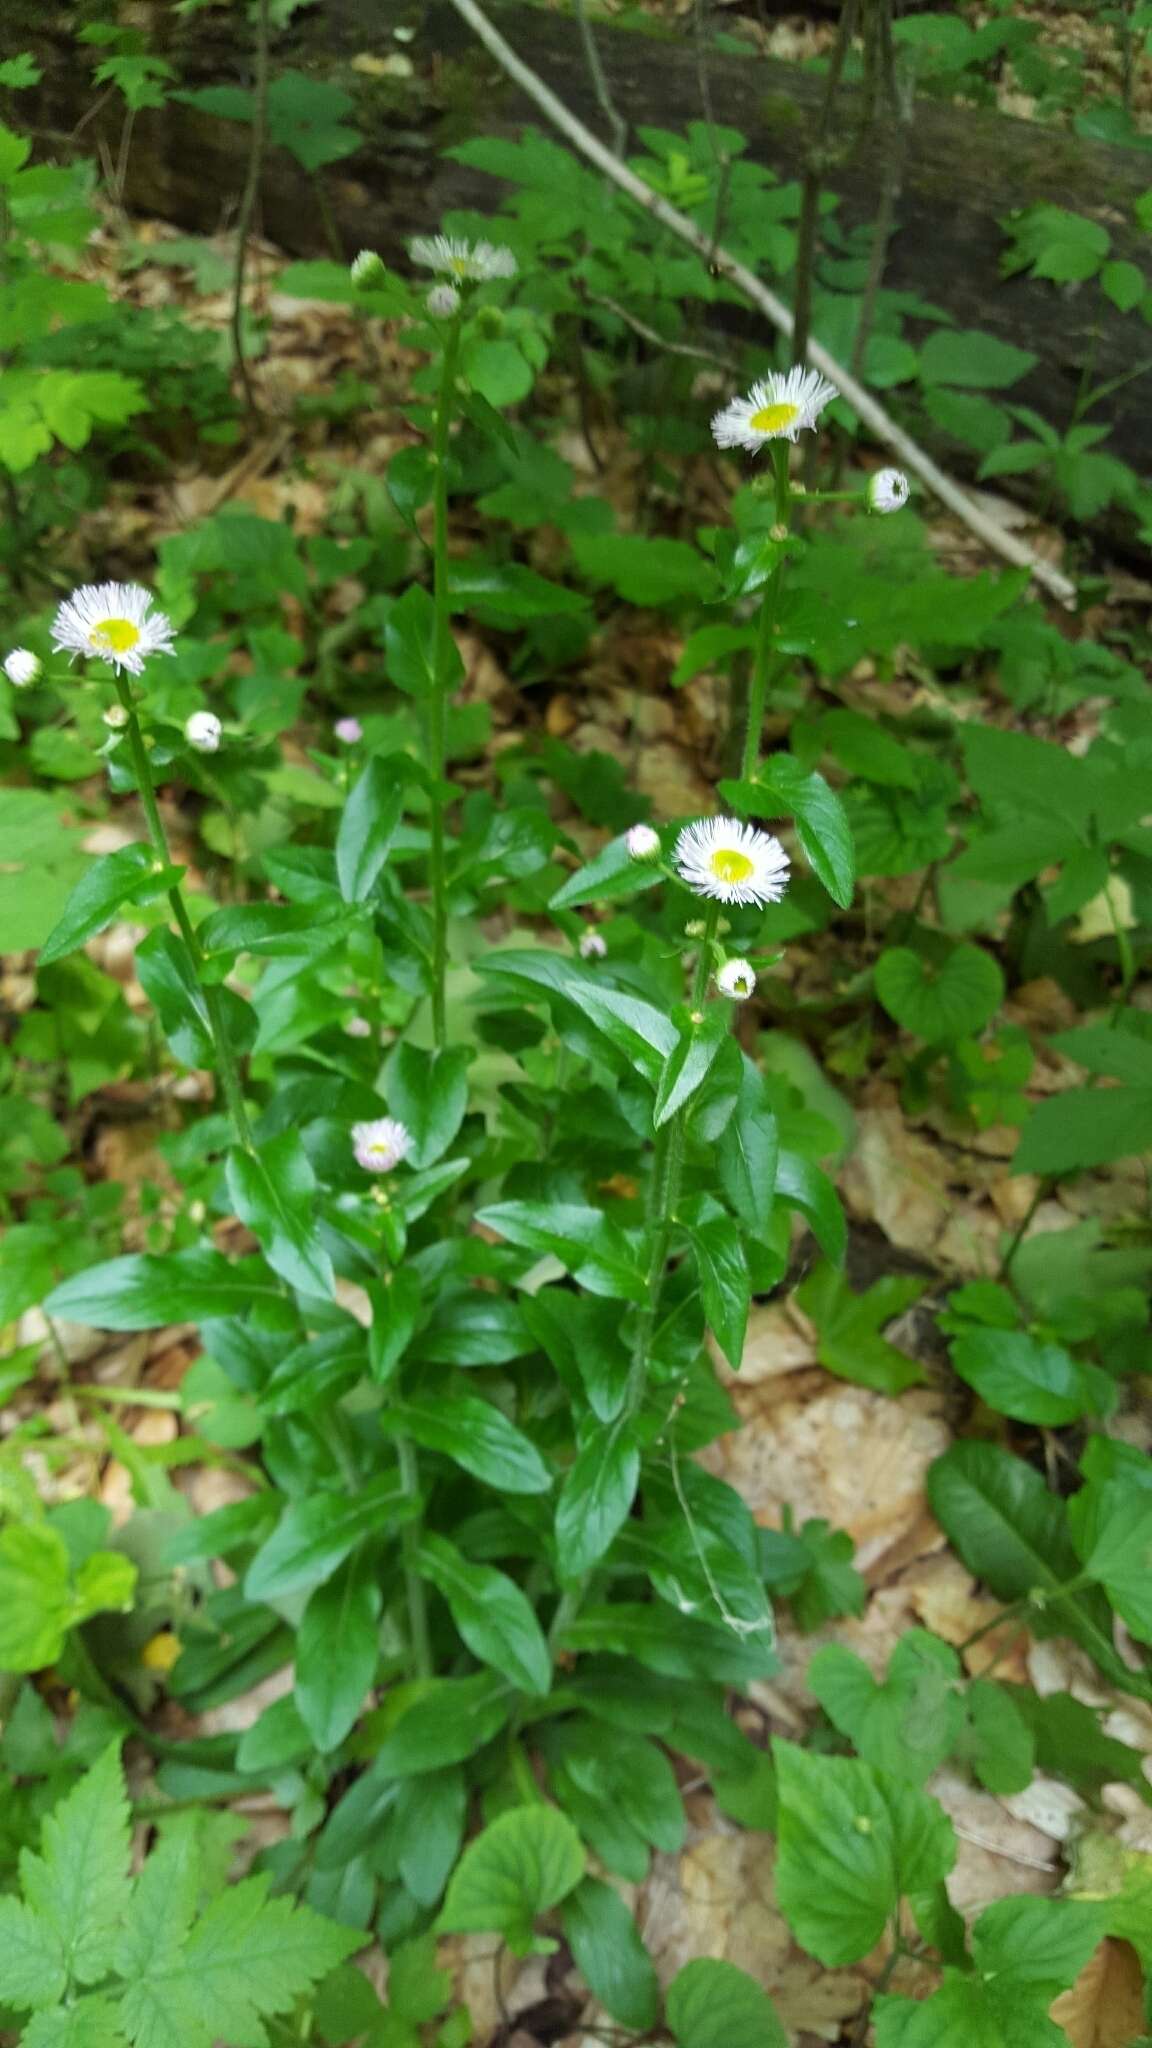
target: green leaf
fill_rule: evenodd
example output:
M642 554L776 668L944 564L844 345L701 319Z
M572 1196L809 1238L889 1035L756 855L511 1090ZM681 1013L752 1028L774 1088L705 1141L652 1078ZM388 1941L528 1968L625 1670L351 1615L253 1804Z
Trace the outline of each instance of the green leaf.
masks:
M435 685L435 611L431 595L421 584L411 584L389 612L385 628L388 676L401 691L419 698L426 697ZM464 675L463 663L454 639L450 637L443 686L449 694L454 691Z
M876 2000L873 2010L875 2025L875 2048L1068 2048L1068 2036L1048 2018L1041 2004L1030 2005L1016 1994L997 1995L997 1987L948 1967L941 1988L922 2002L886 1995Z
M972 1931L972 1956L978 1972L1001 1985L1033 1990L1046 2003L1073 1984L1109 1930L1107 1904L1088 1904L1077 1900L1022 1896L997 1900L982 1912Z
M509 1201L488 1206L476 1213L476 1222L522 1248L537 1254L555 1256L591 1293L638 1302L646 1299L647 1277L627 1237L597 1209L573 1203Z
M68 1974L62 1944L54 1927L13 1897L0 1897L0 1998L5 2006L26 2009L43 2005L53 2008L63 1996L68 1985Z
M719 1184L727 1202L743 1226L755 1236L763 1237L770 1222L775 1195L779 1148L777 1124L765 1078L748 1058L742 1055L739 1092L734 1113L726 1125L716 1155Z
M234 1147L227 1156L226 1174L229 1196L238 1216L257 1236L271 1266L292 1287L312 1296L333 1296L336 1282L330 1259L317 1237L315 1223L316 1179L297 1130L293 1128L266 1142L257 1153Z
M245 1597L252 1602L273 1601L324 1583L364 1537L395 1529L417 1512L418 1504L391 1475L372 1482L350 1500L330 1493L319 1493L289 1505L271 1536L263 1544L250 1564L245 1581Z
M391 1844L406 1890L423 1906L432 1907L438 1902L460 1853L467 1817L469 1788L463 1767L456 1765L411 1776L401 1784L396 1803ZM445 1973L426 1971L421 1989L408 1985L402 1998L390 1966L389 2003L405 2011L405 2017L418 2018L416 2007L422 2002L436 2011L445 2003ZM434 1949L431 1935L426 1942Z
M27 160L31 150L31 139L17 134L0 122L0 185L10 185Z
M983 1329L959 1337L952 1346L952 1362L957 1372L990 1407L1013 1419L1054 1427L1089 1415L1107 1416L1114 1409L1118 1395L1117 1384L1107 1372L1076 1358L1059 1344L1041 1342L1021 1331Z
M42 968L84 945L88 939L102 931L125 903L145 903L177 883L184 870L159 863L148 845L134 843L96 861L72 891L62 916L41 948L39 964Z
M645 2033L655 2026L659 2008L659 1988L655 1970L630 1910L613 1887L594 1878L585 1878L562 1904L563 1933L577 1965L594 1996L613 2017L632 2030Z
M668 2024L680 2048L752 2048L788 2048L788 2036L767 1993L739 1967L719 1959L698 1958L680 1969L668 1987L666 2009Z
M729 1033L730 1015L726 1004L710 1003L701 1012L691 1013L681 1007L672 1015L678 1031L677 1043L666 1061L659 1082L653 1115L655 1128L659 1129L688 1102L703 1083Z
M847 1241L847 1229L843 1211L834 1184L824 1172L799 1152L782 1149L778 1159L776 1193L786 1204L798 1208L807 1219L821 1249L827 1258L838 1265L843 1262Z
M675 1027L661 1010L637 997L608 987L582 965L553 953L508 951L492 953L476 963L479 972L509 981L523 991L544 991L564 1000L598 1035L623 1054L651 1085L657 1086L664 1064L678 1041Z
M312 1592L300 1621L296 1641L294 1697L299 1716L317 1748L326 1753L336 1750L355 1724L374 1677L379 1655L378 1635L381 1593L362 1552L350 1556L331 1578Z
M402 1266L386 1274L368 1289L372 1304L373 1316L368 1338L369 1367L373 1380L382 1386L389 1382L414 1333L421 1303L421 1289L419 1277L410 1266Z
M742 1358L751 1293L751 1283L740 1230L734 1220L707 1197L693 1205L682 1204L690 1249L695 1263L705 1317L731 1369L738 1371Z
M610 584L627 603L646 607L678 604L688 599L706 599L715 592L716 580L712 566L685 541L625 534L572 535L573 552L583 573L593 581Z
M1145 1152L1152 1147L1152 1086L1073 1090L1042 1099L1032 1110L1012 1162L1012 1172L1049 1176L1081 1171Z
M557 1566L563 1581L578 1580L602 1558L631 1511L639 1478L639 1452L632 1431L617 1421L588 1427L577 1456L564 1479L556 1510Z
M100 1758L44 1821L40 1855L25 1851L20 1862L25 1905L51 1933L67 1978L80 1986L99 1983L113 1966L118 1928L129 1902L129 1812L117 1740ZM28 2002L37 2005L54 2001L40 1993Z
M970 1726L962 1749L981 1783L991 1792L1003 1798L1024 1790L1030 1783L1037 1763L1035 1742L1026 1719L1014 1695L1024 1693L1025 1688L999 1686L991 1680L978 1679L971 1682L966 1695Z
M386 1079L388 1105L412 1135L411 1165L420 1169L431 1165L445 1153L458 1132L467 1107L470 1052L465 1046L427 1050L402 1040L389 1062Z
M892 1655L886 1680L878 1684L863 1660L840 1644L830 1644L816 1653L808 1669L808 1685L836 1727L850 1739L864 1761L920 1786L953 1750L965 1717L959 1689L961 1670L956 1651L921 1629L912 1629L901 1639Z
M493 1567L470 1562L451 1542L430 1533L423 1538L416 1558L420 1572L435 1585L447 1603L459 1634L475 1656L528 1693L544 1696L552 1687L552 1664L547 1644L530 1602L511 1578Z
M798 1303L817 1325L819 1339L817 1355L823 1367L843 1378L894 1395L925 1378L917 1363L880 1334L885 1326L904 1313L924 1292L924 1283L909 1276L886 1275L862 1295L855 1294L842 1273L827 1260L816 1266L797 1291Z
M420 1686L417 1697L387 1737L372 1769L384 1778L410 1777L472 1759L509 1719L516 1703L511 1686L497 1674L488 1670L468 1678L434 1680Z
M573 873L552 898L549 907L554 910L574 907L591 902L612 901L628 897L651 888L665 880L659 862L633 859L627 849L627 834L622 834L612 840L589 862Z
M247 1258L232 1262L214 1250L198 1249L161 1255L131 1255L110 1260L62 1282L45 1301L44 1308L52 1315L112 1330L147 1330L184 1320L198 1322L246 1314L261 1297L276 1302L282 1295L261 1260Z
M1143 1642L1152 1642L1152 1492L1119 1479L1084 1487L1067 1506L1072 1541L1086 1572L1103 1586L1111 1602L1133 1635Z
M1122 312L1128 312L1141 303L1148 289L1147 281L1142 271L1134 264L1125 260L1116 260L1105 263L1100 274L1100 286L1112 303Z
M454 1873L435 1929L439 1932L481 1931L501 1934L515 1953L524 1954L534 1947L534 1920L560 1903L580 1882L585 1872L585 1854L573 1824L553 1806L536 1804L505 1812L468 1845Z
M342 814L336 841L336 864L341 894L347 903L363 903L370 897L385 863L402 814L405 792L405 762L403 756L371 757L350 792Z
M260 2019L290 2011L300 1996L364 1941L362 1934L334 1924L283 1896L268 1901L269 1876L263 1874L225 1889L183 1939L170 1924L157 1929L154 1943L141 1942L144 1954L123 1995L121 2019L136 2048L210 2048L221 2040L259 2042L266 2038Z
M452 1396L398 1404L380 1415L380 1426L391 1432L407 1435L423 1447L447 1456L489 1486L515 1494L541 1493L551 1489L551 1476L534 1444L491 1403L473 1396Z
M125 2048L126 2038L120 2027L118 2006L103 1995L93 1994L51 2012L41 2011L32 2016L21 2036L22 2048Z
M13 90L31 87L38 83L44 73L28 51L17 55L0 63L0 86Z
M532 391L535 372L512 340L475 338L466 345L461 356L461 371L471 388L496 408L517 403Z
M1001 1004L1004 996L1004 978L996 961L979 947L965 944L954 947L941 963L930 961L905 946L881 952L874 971L876 994L896 1023L932 1044L977 1035Z
M1036 365L1036 356L983 332L939 328L929 336L920 351L920 377L925 385L939 384L974 389L997 389L1009 387Z
M11 1524L0 1533L0 1672L38 1671L58 1659L72 1615L68 1551L60 1534L45 1523Z
M935 1799L854 1759L810 1754L778 1738L773 1747L778 1772L780 1805L776 1880L779 1903L799 1943L831 1968L857 1961L878 1943L901 1897L929 1890L948 1873L956 1852L951 1823Z
M841 908L850 908L855 886L855 859L849 822L843 804L819 772L805 773L790 755L773 754L758 769L755 781L769 792L771 803L761 802L760 813L770 815L781 809L793 816L802 849L819 880Z

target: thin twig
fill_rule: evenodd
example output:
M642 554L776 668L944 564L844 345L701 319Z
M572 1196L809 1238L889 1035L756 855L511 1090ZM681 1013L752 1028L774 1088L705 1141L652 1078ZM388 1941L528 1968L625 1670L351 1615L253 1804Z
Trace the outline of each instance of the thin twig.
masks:
M603 307L619 318L639 336L661 350L671 354L700 360L719 368L734 376L738 374L738 366L729 358L720 355L711 350L669 340L613 299L605 295L585 291L583 295L587 303Z
M248 241L259 193L267 135L267 111L269 76L270 0L257 0L256 57L252 117L252 130L247 174L236 223L237 238L230 324L234 359L249 413L255 415L259 409L244 353L243 332L243 301Z
M595 96L608 124L612 146L617 156L623 156L628 143L628 124L620 113L612 97L591 22L587 13L586 0L575 0L576 17Z
M712 250L709 237L609 151L512 49L475 0L451 0L454 7L506 73L584 157L597 166L644 211L706 259L711 254L713 267L743 294L781 333L791 338L793 322L787 306L722 246ZM885 411L868 391L817 342L809 343L807 360L835 385L867 430L989 549L1014 566L1022 567L1059 602L1071 606L1076 594L1075 584L968 499L965 493Z

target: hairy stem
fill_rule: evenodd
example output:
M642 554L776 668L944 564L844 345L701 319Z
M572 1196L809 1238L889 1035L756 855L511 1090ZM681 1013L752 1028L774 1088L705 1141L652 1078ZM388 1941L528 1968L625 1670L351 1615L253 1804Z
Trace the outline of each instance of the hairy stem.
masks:
M415 1675L422 1678L431 1676L433 1671L424 1583L416 1563L421 1533L421 1520L417 1516L404 1523L401 1530L402 1567L409 1626L409 1636ZM420 1485L417 1452L410 1439L398 1436L395 1440L402 1486L406 1494L419 1501Z
M270 17L270 0L257 0L255 63L251 134L247 173L236 222L236 248L230 326L235 366L241 382L248 411L254 415L259 411L244 352L243 333L243 298L249 237L258 198L266 146L269 75Z
M782 556L773 570L762 601L748 700L747 720L741 770L742 780L751 779L758 764L769 680L775 657L774 633L778 617L785 563ZM775 468L775 526L787 530L790 516L789 445L784 439L771 444Z
M204 956L178 883L168 889L168 899L204 1000L222 1091L240 1145L251 1152L254 1148L236 1062L228 1038L220 989L204 981L201 972ZM118 673L116 687L120 702L127 715L126 733L151 845L158 860L166 867L174 865L156 799L149 758L135 706L127 682Z
M626 1420L638 1411L645 1394L652 1342L682 1184L686 1138L686 1111L683 1107L657 1132L648 1220L651 1237L651 1251L646 1278L645 1301L639 1323L629 1376L623 1416ZM713 949L721 912L719 901L709 905L694 972L689 1009L697 1012L705 1000L713 961Z
M450 617L448 538L448 453L460 332L460 315L451 320L445 339L434 435L435 480L434 497L434 621L433 678L427 717L427 766L430 784L430 816L429 878L433 929L432 954L432 1023L434 1043L438 1049L446 1043L447 916L443 785L446 765L446 734L449 667L452 649Z

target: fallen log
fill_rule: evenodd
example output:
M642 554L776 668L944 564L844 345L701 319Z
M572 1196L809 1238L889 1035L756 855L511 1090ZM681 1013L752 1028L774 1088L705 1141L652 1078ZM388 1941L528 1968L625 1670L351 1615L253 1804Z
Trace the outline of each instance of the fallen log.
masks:
M1086 359L1098 384L1133 369L1144 330L1138 316L1120 315L1093 286L1064 288L1000 275L1003 219L1015 209L1043 201L1088 214L1107 227L1117 256L1139 262L1142 237L1132 224L1132 208L1149 184L1148 157L986 111L921 99L916 104L886 282L938 305L961 328L978 328L1034 352L1039 365L1013 392L1062 429L1071 418ZM353 96L364 144L315 180L283 148L270 150L260 193L261 230L294 255L327 254L333 222L345 256L370 245L395 262L411 234L432 229L452 206L495 210L501 182L448 161L439 152L467 134L514 135L533 111L473 41L446 0L430 0L415 25L408 0L324 0L295 13L276 43L275 61L342 84ZM204 233L228 223L245 175L248 129L174 100L135 119L127 161L125 204ZM45 71L42 83L19 102L38 132L41 154L63 151L82 120L76 145L90 151L100 138L115 155L122 127L122 104L111 98L94 111L87 54L74 42L75 0L47 12L39 0L6 0L6 49L30 48ZM747 135L751 155L787 179L802 172L822 93L821 75L766 58L710 54L707 79L715 116ZM633 128L651 120L674 130L701 118L701 81L694 39L682 30L646 33L603 25L596 32L612 99ZM501 5L493 17L548 85L598 134L605 127L574 19L537 6ZM251 55L236 37L235 18L165 6L137 14L185 87L250 81ZM873 129L827 170L827 186L840 194L840 221L849 228L872 221L880 192L889 138ZM1115 390L1094 417L1109 423L1113 451L1138 470L1152 470L1152 414L1135 380ZM382 75L379 59L408 58L411 76ZM722 309L751 335L761 330L737 309ZM843 127L854 123L853 94L847 93Z

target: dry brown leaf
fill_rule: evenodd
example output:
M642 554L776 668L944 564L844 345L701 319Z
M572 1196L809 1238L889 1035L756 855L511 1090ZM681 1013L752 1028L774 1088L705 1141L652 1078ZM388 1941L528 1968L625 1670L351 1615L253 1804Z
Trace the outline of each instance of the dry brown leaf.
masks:
M1051 2019L1065 2030L1072 2048L1125 2048L1144 2031L1143 1974L1137 1952L1125 1941L1110 1938L1103 1941L1073 1986L1059 1997L1049 2011Z
M945 1767L930 1780L928 1789L938 1798L953 1821L958 1847L957 1861L948 1881L948 1894L957 1909L969 1916L998 1899L1019 1894L1049 1895L1059 1887L1060 1851L1058 1843L1038 1828L1011 1815L999 1799L975 1786L957 1771Z

